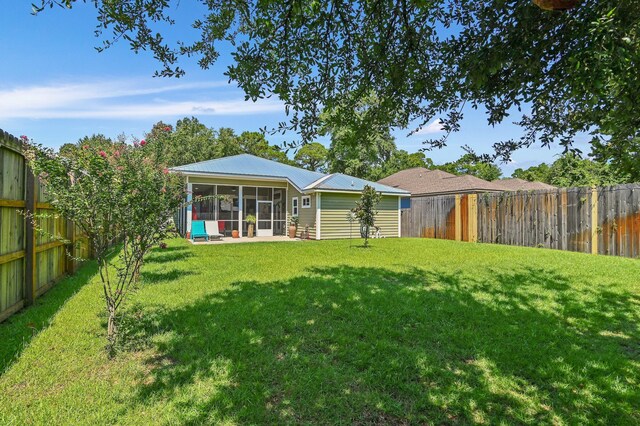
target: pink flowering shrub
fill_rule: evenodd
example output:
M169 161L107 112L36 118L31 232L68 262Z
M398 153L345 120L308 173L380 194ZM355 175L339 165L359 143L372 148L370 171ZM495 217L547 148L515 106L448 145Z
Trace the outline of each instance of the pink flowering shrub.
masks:
M117 335L117 314L125 300L130 289L136 285L145 254L153 247L157 246L167 237L174 213L185 202L186 196L184 178L176 173L170 173L160 159L149 154L142 143L137 146L121 144L98 148L87 145L70 156L57 155L50 149L25 142L25 155L35 175L39 177L56 210L82 228L92 241L100 270L108 316L107 336L110 350L113 351ZM112 251L118 251L118 257L111 256ZM122 241L122 247L115 244ZM115 270L115 274L107 272Z

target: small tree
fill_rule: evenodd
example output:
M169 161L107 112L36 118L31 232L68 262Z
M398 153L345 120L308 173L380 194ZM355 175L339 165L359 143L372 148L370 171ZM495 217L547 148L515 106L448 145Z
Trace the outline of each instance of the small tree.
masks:
M25 138L25 155L31 168L42 184L57 212L80 227L92 242L99 269L108 317L107 335L109 352L113 353L117 332L117 316L127 297L129 290L136 284L145 254L164 239L169 231L173 214L186 198L184 179L180 175L171 173L150 155L145 141L136 142L133 146L124 144L112 144L107 147L96 147L89 144L83 146L70 156L55 155L52 150L28 143ZM115 260L111 255L115 245L119 240L123 243Z
M363 236L365 239L364 246L368 248L368 241L371 227L375 226L375 218L378 212L377 207L382 195L371 186L365 185L362 192L360 201L356 201L356 207L352 209L355 216L359 221L364 235Z

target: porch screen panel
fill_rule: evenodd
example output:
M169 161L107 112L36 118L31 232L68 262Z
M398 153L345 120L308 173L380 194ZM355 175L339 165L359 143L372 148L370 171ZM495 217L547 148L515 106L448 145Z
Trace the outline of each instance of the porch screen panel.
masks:
M192 213L192 220L216 220L216 209L217 201L213 198L205 199L201 201L197 201L193 202ZM215 185L209 185L199 184L193 186L193 197L194 201L198 197L210 197L216 195L216 189Z
M248 225L246 221L246 216L251 215L256 216L257 208L256 202L257 198L257 187L248 187L244 186L243 189L243 235L247 235L248 229Z
M273 193L273 231L274 235L286 235L286 190L279 188L274 188Z
M218 216L218 221L221 222L220 227L224 229L224 235L230 235L233 230L238 230L239 200L238 196L239 192L239 186L227 186L217 185L217 194L221 199L217 200Z

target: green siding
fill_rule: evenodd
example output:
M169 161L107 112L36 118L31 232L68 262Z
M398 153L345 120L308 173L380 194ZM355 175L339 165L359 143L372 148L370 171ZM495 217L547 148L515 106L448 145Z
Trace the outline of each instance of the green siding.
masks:
M310 238L315 240L316 234L316 193L303 194L305 195L309 195L311 200L311 208L302 208L302 194L293 187L289 186L288 194L289 198L287 201L288 209L288 214L291 215L292 205L292 198L298 197L299 215L298 236L303 231L307 225L309 226Z
M356 201L360 198L360 194L322 193L321 200L321 239L337 239L350 237L350 226L347 216L349 212L355 205ZM382 235L386 237L398 237L399 228L398 225L398 220L400 212L398 208L398 197L392 196L383 196L378 206L378 213L375 224L380 227ZM354 221L353 228L353 237L359 237L359 224Z

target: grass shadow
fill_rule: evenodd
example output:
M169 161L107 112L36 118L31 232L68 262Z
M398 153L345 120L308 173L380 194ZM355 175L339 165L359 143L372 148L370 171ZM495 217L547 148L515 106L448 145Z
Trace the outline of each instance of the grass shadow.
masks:
M142 271L141 276L142 280L141 285L155 284L161 282L166 282L175 281L186 276L193 275L197 275L195 272L187 270L181 269L172 269L168 270L163 270L158 272L148 271Z
M145 257L145 263L165 263L182 260L193 256L193 254L188 247L179 247L168 247L164 249L157 247L152 249Z
M545 269L523 269L504 274L496 272L490 282L446 272L411 270L400 272L379 268L337 266L311 269L303 276L269 283L239 282L225 292L209 295L182 309L170 311L162 307L145 307L144 318L131 324L133 333L152 341L156 355L148 360L148 371L139 378L138 391L129 408L133 412L150 401L171 403L180 423L196 424L221 422L261 424L306 423L336 424L567 423L638 423L638 353L627 349L639 340L637 297L628 293L592 289L588 302L570 298L568 280L562 275Z
M0 371L0 375L16 360L34 337L51 323L53 316L85 285L90 282L98 271L96 261L88 261L85 265L81 266L75 274L62 279L43 295L35 300L34 304L13 315L0 325Z

